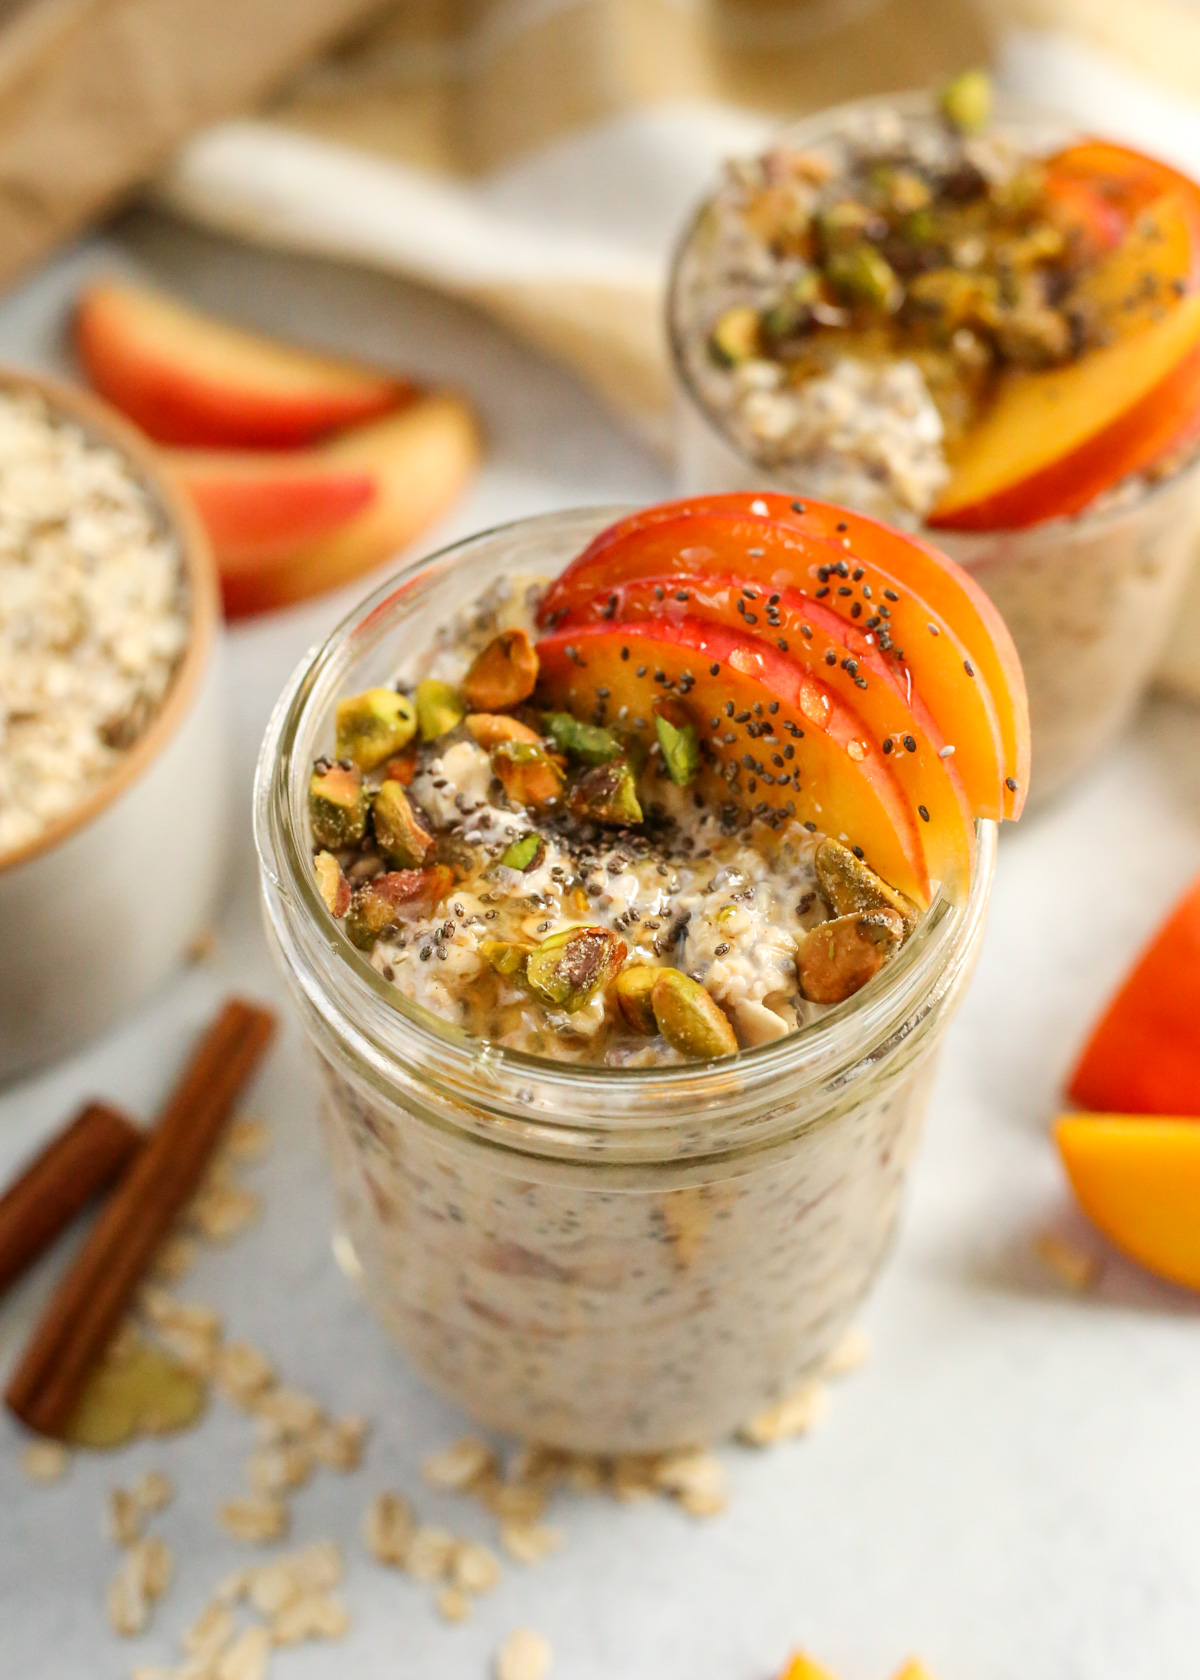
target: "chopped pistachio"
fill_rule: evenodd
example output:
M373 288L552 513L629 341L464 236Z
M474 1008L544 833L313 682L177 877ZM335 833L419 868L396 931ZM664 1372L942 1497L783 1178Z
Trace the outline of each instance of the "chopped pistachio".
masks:
M512 803L538 808L554 802L561 793L564 781L563 771L555 759L538 745L521 741L503 742L491 752L492 767Z
M800 275L790 279L777 298L763 313L761 320L761 334L773 346L786 340L803 330L809 322L813 303L818 301L820 293L819 275L814 269L806 268Z
M319 892L329 911L336 918L342 917L348 909L351 897L351 887L343 873L336 857L328 851L323 850L314 857L314 870Z
M400 782L390 780L384 782L375 796L373 804L373 823L375 836L386 856L399 868L421 868L434 844L434 838L423 825Z
M472 711L494 713L518 705L532 694L537 682L540 661L524 629L514 628L499 633L477 656L464 679L464 693Z
M617 977L614 990L619 1008L627 1024L635 1031L645 1036L653 1036L659 1031L651 999L654 982L660 971L658 968L643 964L623 969Z
M643 822L643 813L638 799L634 773L627 761L621 759L586 770L573 783L568 796L568 806L572 814L579 819L610 825L629 826Z
M450 683L427 677L419 682L416 689L416 712L422 740L428 741L436 739L457 727L463 720L468 709L456 689Z
M525 969L525 979L531 990L545 1005L572 1013L581 1008L616 975L626 954L625 942L609 930L598 926L585 926L564 930L547 938L529 955Z
M825 898L839 916L880 910L890 912L899 917L904 927L909 930L917 924L918 912L912 904L871 869L851 848L834 839L826 839L818 846L814 859L815 870Z
M903 290L893 269L881 252L868 242L862 241L845 249L832 251L826 266L827 277L835 290L848 301L889 309L895 309L902 300Z
M655 725L664 764L673 783L680 787L688 785L698 773L700 766L699 742L695 726L689 722L675 723L660 712L655 715Z
M479 745L488 751L506 741L522 741L537 745L541 738L537 732L519 720L507 715L487 713L471 713L464 720L468 731Z
M691 977L674 968L655 969L650 999L657 1028L673 1047L688 1055L699 1058L712 1058L734 1053L738 1050L737 1038L729 1021L706 989Z
M500 857L499 862L503 866L525 872L529 872L537 868L545 857L546 845L543 836L531 832L512 842Z
M339 764L325 769L315 769L310 780L308 802L310 825L314 839L323 849L338 850L359 843L365 831L367 811L367 799L360 770L356 767L346 768Z
M487 938L482 941L479 948L481 953L496 972L504 976L511 976L522 971L533 947L496 938Z
M903 940L903 923L891 910L874 910L869 912L851 913L817 925L803 939L797 953L796 964L802 995L814 1003L837 1004L852 996L880 971Z
M407 745L416 732L416 713L411 699L388 688L377 687L339 701L336 710L336 750L339 758L349 758L364 770L371 770Z
M604 764L620 756L622 752L621 742L613 732L600 726L583 722L566 712L551 712L544 715L545 728L561 751L590 765Z
M711 329L709 340L710 353L715 361L726 367L734 367L757 356L759 352L759 319L757 311L749 305L735 305L724 312Z
M944 86L940 94L939 103L942 114L951 126L961 132L972 133L982 130L989 121L992 113L993 91L991 78L985 70L971 69L961 73Z
M378 875L354 893L344 924L347 935L356 946L367 950L386 928L396 921L406 908L414 912L428 910L440 902L450 890L454 881L453 871L447 865L439 864L423 870L406 869Z
M865 232L876 219L870 208L854 199L844 199L819 211L816 218L816 224L822 247L827 257L834 252L845 250L860 243Z

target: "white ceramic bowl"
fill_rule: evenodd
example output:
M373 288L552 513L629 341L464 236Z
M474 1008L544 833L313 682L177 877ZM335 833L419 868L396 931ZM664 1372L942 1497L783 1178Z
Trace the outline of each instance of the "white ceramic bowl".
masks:
M151 446L107 405L72 387L12 369L0 369L0 389L35 389L51 408L124 454L179 543L189 588L191 623L187 648L159 712L110 777L25 847L0 856L0 1082L42 1066L104 1032L149 996L179 964L211 915L220 867L225 820L224 750L218 665L220 616L216 574L207 538L195 514L165 475Z

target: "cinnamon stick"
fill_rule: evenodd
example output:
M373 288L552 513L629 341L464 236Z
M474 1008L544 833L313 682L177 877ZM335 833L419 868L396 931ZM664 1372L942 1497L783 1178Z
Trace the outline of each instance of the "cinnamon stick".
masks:
M72 1414L91 1368L107 1346L155 1252L180 1210L194 1193L240 1091L257 1066L275 1027L272 1012L235 998L226 1004L192 1057L139 1156L109 1200L53 1298L9 1382L5 1397L9 1409L32 1429L49 1436L61 1436Z
M55 1136L0 1198L0 1296L15 1282L95 1196L117 1179L144 1142L142 1130L123 1113L99 1101L87 1104L65 1128Z

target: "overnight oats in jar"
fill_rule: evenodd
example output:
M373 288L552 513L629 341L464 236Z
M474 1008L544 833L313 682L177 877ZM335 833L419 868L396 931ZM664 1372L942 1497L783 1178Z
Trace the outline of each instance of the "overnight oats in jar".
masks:
M970 72L942 92L861 102L812 117L785 132L761 157L732 162L677 249L668 314L677 376L680 459L684 490L719 491L763 486L826 498L923 535L967 566L1001 611L1022 657L1033 721L1035 800L1044 804L1101 754L1129 720L1161 652L1192 561L1200 515L1200 188L1165 165L1108 142L1083 138L1052 116L1003 109L993 118L987 78Z
M652 1451L719 1438L785 1396L826 1358L864 1297L889 1246L940 1043L971 972L983 932L998 817L1019 812L1026 751L1020 671L1001 623L959 568L895 535L852 542L840 508L732 495L623 515L592 511L547 515L481 535L412 568L368 600L299 671L275 712L260 759L256 823L269 934L315 1050L338 1203L339 1243L375 1312L423 1374L482 1422L549 1446L588 1452ZM924 640L907 655L894 642L919 622Z

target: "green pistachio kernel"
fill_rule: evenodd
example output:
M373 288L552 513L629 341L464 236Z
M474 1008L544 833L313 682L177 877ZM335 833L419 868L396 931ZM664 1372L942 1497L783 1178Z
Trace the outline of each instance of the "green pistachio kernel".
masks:
M506 977L521 973L531 953L531 947L496 938L487 938L481 942L479 949L481 954L496 972Z
M952 127L962 133L976 133L986 127L992 115L993 89L991 78L985 70L973 69L961 73L944 86L940 94L939 103L942 114Z
M437 679L427 678L418 683L416 691L416 711L422 740L428 741L436 739L457 727L467 714L467 705L453 686Z
M841 296L849 301L889 309L897 307L902 298L902 289L895 273L887 259L871 244L863 241L842 250L835 251L829 256L826 271L830 283Z
M348 758L365 770L371 770L407 745L416 732L416 713L411 699L386 688L377 687L339 701L336 710L336 750L339 758Z
M656 967L642 964L623 969L617 977L614 988L617 1002L624 1020L635 1031L645 1036L657 1035L658 1027L651 1000L651 995L656 978L661 971Z
M573 816L582 820L617 826L631 826L643 822L643 813L638 799L635 779L631 766L623 759L592 768L582 773L573 784L568 795L568 806Z
M384 782L375 796L373 804L373 823L375 836L386 856L399 868L421 868L434 844L434 837L425 829L401 782L390 780Z
M824 896L838 916L877 911L888 911L899 917L906 930L910 930L916 925L918 914L914 906L872 870L851 848L834 839L824 839L817 848L814 858L814 867Z
M726 310L719 318L711 330L709 338L709 350L714 361L723 366L734 367L759 355L759 319L757 311L749 305L736 305Z
M572 1013L586 1005L619 971L626 954L626 944L612 931L599 926L588 925L564 930L547 938L529 955L525 968L525 981L537 998L548 1007Z
M315 769L310 780L308 802L310 824L314 840L324 849L336 851L358 843L364 836L367 811L367 800L360 769L337 764L325 769Z
M688 785L698 773L700 766L700 755L697 731L691 723L676 724L660 713L655 716L655 725L664 764L672 782L681 787Z
M704 987L676 968L656 969L650 998L657 1027L669 1044L688 1056L707 1059L735 1053L739 1044L730 1022Z
M582 722L567 712L553 712L544 714L545 729L561 751L590 765L600 765L621 756L622 750L621 742L614 733L600 726Z
M546 844L542 835L535 833L529 833L510 843L498 860L502 866L528 873L540 866L545 856Z

